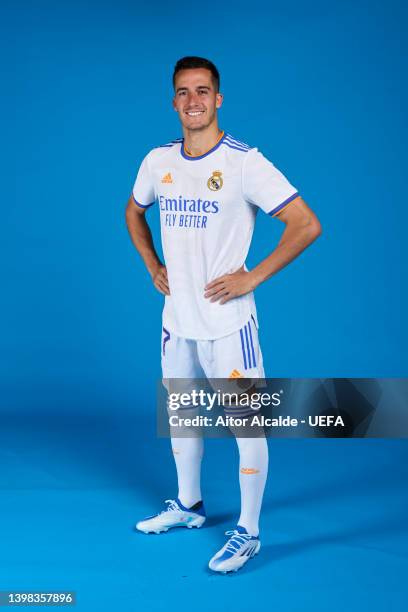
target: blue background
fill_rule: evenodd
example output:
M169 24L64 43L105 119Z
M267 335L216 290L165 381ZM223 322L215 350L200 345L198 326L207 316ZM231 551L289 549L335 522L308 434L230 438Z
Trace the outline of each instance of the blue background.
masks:
M0 588L77 589L85 610L112 610L115 592L124 611L133 609L135 596L153 610L160 605L212 605L216 598L237 596L238 607L246 608L260 594L279 611L307 609L402 609L401 573L407 560L402 517L407 451L404 441L275 441L271 447L271 473L265 498L263 554L231 583L205 573L205 564L222 542L222 529L231 527L237 510L236 453L230 441L209 443L204 476L214 529L143 539L129 530L136 519L154 510L161 499L175 494L175 480L167 441L154 438L154 385L160 374L160 318L162 303L127 236L123 213L140 161L149 149L180 135L178 119L171 107L171 73L176 60L187 53L207 56L219 66L224 103L219 115L220 127L258 148L286 174L321 220L324 235L295 262L256 291L265 364L269 377L394 377L407 376L407 347L406 228L406 11L404 2L232 2L215 3L68 2L2 3L2 73L7 81L3 112L5 138L2 195L2 308L1 431L3 541ZM282 230L280 222L260 214L248 263L251 268L274 248ZM148 213L158 239L158 215L155 209Z

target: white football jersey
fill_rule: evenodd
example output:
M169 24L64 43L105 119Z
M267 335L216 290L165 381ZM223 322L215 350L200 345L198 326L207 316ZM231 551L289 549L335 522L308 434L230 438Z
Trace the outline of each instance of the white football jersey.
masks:
M193 157L187 151L181 138L151 150L142 162L133 189L133 197L136 205L146 208L158 203L160 214L162 245L168 276L170 296L166 296L163 317L164 327L180 337L205 340L217 339L230 334L243 327L256 312L253 293L235 298L222 305L204 297L205 285L220 276L237 271L245 263L251 240L258 207L271 216L276 215L299 194L279 170L257 150L222 132L216 145L204 154Z

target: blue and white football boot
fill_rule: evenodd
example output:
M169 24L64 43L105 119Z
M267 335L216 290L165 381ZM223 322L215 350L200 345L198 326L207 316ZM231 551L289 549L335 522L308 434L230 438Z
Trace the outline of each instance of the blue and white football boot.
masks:
M166 500L167 508L158 514L147 517L136 524L136 529L146 533L156 533L165 532L174 527L185 527L189 528L196 527L198 528L202 526L206 519L205 509L202 501L197 502L191 508L187 508L181 504L180 500L177 498L174 500Z
M238 570L251 558L259 552L261 544L258 536L250 536L244 527L237 525L236 530L226 531L225 534L231 536L224 546L209 562L209 568L214 571L225 573Z

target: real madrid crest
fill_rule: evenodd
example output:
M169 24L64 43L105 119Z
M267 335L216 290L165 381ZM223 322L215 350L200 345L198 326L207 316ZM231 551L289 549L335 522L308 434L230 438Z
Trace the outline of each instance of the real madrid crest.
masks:
M212 176L208 179L207 184L208 188L213 191L217 191L221 189L223 185L222 171L213 171Z

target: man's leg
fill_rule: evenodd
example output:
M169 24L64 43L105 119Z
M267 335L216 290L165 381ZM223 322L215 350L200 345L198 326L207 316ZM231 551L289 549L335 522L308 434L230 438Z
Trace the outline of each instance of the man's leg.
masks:
M239 454L239 477L241 497L241 510L239 520L235 529L226 533L231 536L223 548L219 550L209 562L209 566L212 570L221 572L236 571L250 558L259 552L260 547L259 532L259 520L268 469L268 447L264 432L262 427L239 427L229 427L236 438ZM252 318L243 328L237 332L213 342L213 356L206 369L209 378L235 379L236 384L234 390L230 392L239 394L245 392L239 383L239 379L264 378L262 356L259 345L257 329ZM239 417L251 419L254 415L252 408L238 405L225 406L225 416ZM248 387L254 387L249 382Z
M236 438L239 454L239 477L241 496L241 511L238 523L247 529L248 533L255 536L259 534L259 518L268 470L268 447L262 426L242 428L230 428ZM244 378L252 379L264 378L263 359L259 344L258 330L252 317L249 322L237 332L213 342L211 377L239 379ZM254 415L252 408L230 407L225 409L226 416L249 417Z
M167 506L165 510L140 521L135 525L137 529L146 533L157 533L164 532L173 527L200 527L206 520L205 510L201 497L200 481L201 463L203 452L203 443L202 436L196 435L191 435L191 429L186 431L179 427L170 427L172 449L177 470L178 484L178 498L166 500ZM194 341L176 337L163 327L162 338L162 361L163 383L169 392L179 392L186 382L188 388L192 386L188 379L204 376L196 359L196 349ZM184 416L190 416L191 408L178 411Z
M203 437L184 438L171 436L172 449L176 465L178 481L178 498L185 507L190 508L202 499L201 490L201 466L203 454Z
M268 470L268 448L265 436L256 438L236 437L239 453L239 477L241 497L241 511L238 524L244 527L250 535L259 536L259 519Z
M170 427L172 450L176 466L178 482L178 498L185 507L189 508L201 500L201 466L204 449L203 438L198 435L191 437L187 437L189 432L191 433L191 428L184 431L182 427ZM198 360L196 342L175 336L164 332L165 345L162 341L162 367L163 377L167 379L186 379L204 378L205 376ZM188 417L190 410L180 410L178 414ZM189 384L184 391L189 391ZM177 387L177 380L173 384Z

